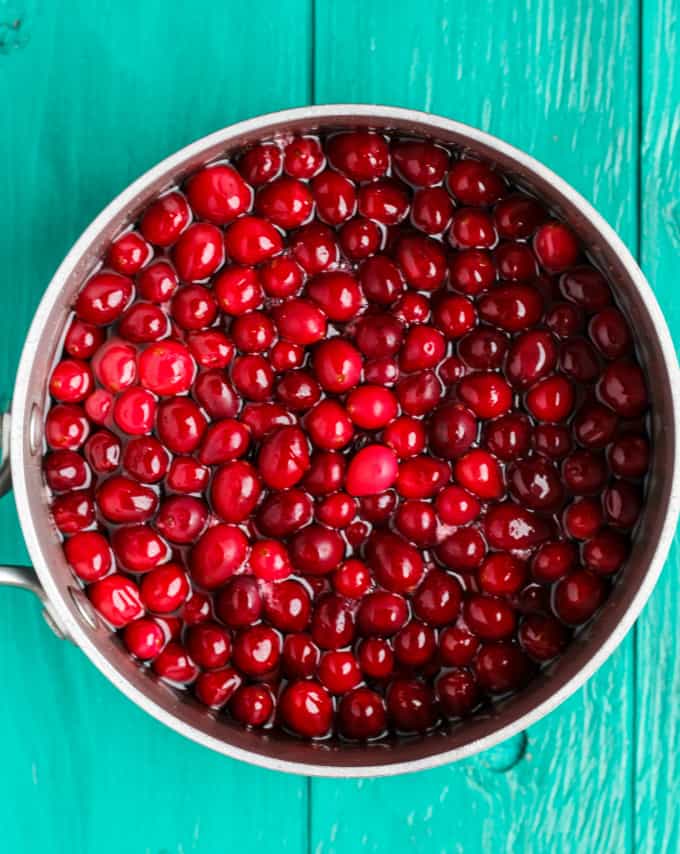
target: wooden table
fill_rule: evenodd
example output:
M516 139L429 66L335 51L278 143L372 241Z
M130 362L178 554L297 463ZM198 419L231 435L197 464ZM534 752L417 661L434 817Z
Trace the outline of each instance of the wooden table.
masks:
M288 106L327 102L375 102L428 110L487 129L541 159L575 185L610 220L640 259L676 334L680 338L678 259L680 241L680 8L676 0L268 0L203 4L167 0L75 2L0 0L0 270L0 357L3 395L9 396L24 334L45 286L63 255L95 214L131 180L174 149L236 120ZM372 781L318 781L270 773L209 753L160 726L114 690L75 647L55 639L43 623L37 602L23 592L0 590L0 678L6 690L0 708L0 850L9 854L189 854L193 852L447 852L677 852L680 847L680 703L678 549L638 625L604 668L570 701L524 736L469 761L414 776ZM3 561L27 561L11 497L0 502Z

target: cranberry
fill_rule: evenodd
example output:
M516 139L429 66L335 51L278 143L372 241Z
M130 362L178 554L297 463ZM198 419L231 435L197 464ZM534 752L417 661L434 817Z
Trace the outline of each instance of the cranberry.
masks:
M409 614L406 600L400 595L386 591L380 590L367 594L360 604L357 616L357 625L361 635L375 635L387 637L393 635L407 622Z
M95 509L92 496L89 491L82 490L56 496L52 503L51 510L54 521L60 532L67 535L74 534L92 526L95 520Z
M93 605L102 616L112 627L119 628L125 626L143 615L144 609L140 597L139 589L133 581L122 575L114 573L100 580L96 581L88 587L88 595Z
M134 478L144 483L154 483L162 479L167 471L168 461L167 453L159 441L152 437L140 437L129 441L123 454L123 468Z
M184 604L181 610L181 615L182 619L187 626L203 624L212 619L213 613L213 602L212 597L193 588L190 596Z
M200 285L187 285L179 289L175 294L172 301L170 310L175 323L183 329L190 331L204 329L210 326L216 318L218 308L211 291Z
M194 496L186 495L178 495L165 498L161 503L156 523L157 528L166 539L176 544L187 544L195 541L205 528L209 512L207 505L201 500Z
M142 234L149 242L158 246L165 247L172 245L178 238L189 222L191 217L191 211L184 197L179 192L170 192L151 203L142 216L140 223L140 230Z
M189 389L195 374L195 364L189 351L183 344L173 341L166 341L150 345L139 357L139 375L140 381L143 386L156 394L163 396L169 396L179 394Z
M559 284L560 290L564 298L590 312L597 312L611 303L611 291L606 281L600 272L590 267L576 267L560 277Z
M173 641L166 645L164 649L153 662L153 668L157 675L177 685L185 685L194 681L198 675L198 668L182 645Z
M122 274L132 275L139 271L153 256L153 251L140 234L130 231L115 239L111 245L107 254L107 262L113 269Z
M333 268L336 264L338 259L338 248L335 232L327 226L321 223L311 222L297 231L291 245L293 255L298 264L311 276Z
M346 527L354 517L356 510L355 502L349 495L340 492L329 496L322 501L317 505L316 514L318 520L329 527L341 529Z
M245 685L237 689L230 702L231 715L246 727L260 727L265 725L270 719L273 713L274 703L270 690L262 685Z
M437 546L436 551L437 558L446 566L461 573L473 572L480 567L486 554L486 545L482 536L476 528L463 527L456 530L452 533Z
M257 472L251 464L245 461L237 460L223 465L218 468L213 478L210 493L210 497L213 510L223 521L231 523L240 523L249 517L257 504L262 490L261 480Z
M112 534L112 545L117 560L123 567L132 572L147 572L168 559L170 552L166 543L156 532L144 525L119 528Z
M349 320L356 315L362 304L361 291L355 277L345 272L338 271L321 273L312 279L306 287L306 295L319 305L328 318L333 321L344 322Z
M504 238L514 240L530 238L535 230L546 218L546 213L537 201L529 197L517 194L507 196L495 206L494 217L499 234Z
M619 415L626 417L635 417L644 413L648 404L647 392L645 380L641 370L638 365L629 360L618 360L607 366L598 385L598 393L602 401Z
M576 450L565 459L562 468L562 474L566 485L573 494L598 494L606 481L607 473L605 461L603 457L587 450Z
M157 305L141 303L136 303L126 311L120 321L118 328L119 334L125 339L135 343L146 343L159 340L167 335L169 328L168 318L164 311Z
M454 475L458 483L464 488L483 499L492 500L501 497L504 491L503 476L499 464L488 452L480 449L475 449L468 452L457 460L454 469Z
M436 687L439 700L443 713L450 717L461 717L471 712L479 703L479 691L474 677L467 670L454 670L445 674L438 679Z
M176 290L179 284L178 276L171 264L164 260L157 260L145 267L137 276L137 289L140 297L154 303L163 303L170 299Z
M220 225L228 223L248 210L252 201L252 191L234 168L226 164L216 164L202 169L192 175L186 185L186 191L189 202L193 210L198 217Z
M424 732L433 727L437 720L437 716L433 694L430 688L418 680L399 679L392 682L387 692L386 699L388 715L394 727L400 732Z
M443 626L454 622L459 612L462 594L459 582L453 577L444 572L437 570L431 570L427 575L413 597L413 605L415 613L420 619L433 626Z
M568 541L545 542L539 547L534 556L532 563L532 576L541 583L551 583L560 579L576 566L578 558L578 552L574 544Z
M103 535L94 531L83 531L73 535L64 543L64 553L69 564L77 576L83 580L89 582L95 581L107 575L113 565L109 543Z
M464 666L469 664L473 661L480 643L479 639L461 626L449 626L441 631L439 638L439 652L442 663L447 666Z
M398 470L397 459L393 450L383 445L370 445L361 449L352 459L348 468L345 482L347 490L351 495L362 496L380 493L389 488L397 480Z
M346 222L339 231L339 242L344 253L350 260L359 260L369 257L380 249L383 241L383 233L375 222L363 218L357 217Z
M76 403L86 399L93 387L93 377L90 369L86 362L74 359L65 359L58 363L52 372L49 385L50 394L58 401L68 403Z
M426 370L411 375L400 380L396 387L397 396L402 410L407 414L413 416L420 416L424 415L436 407L442 396L442 387L436 375L430 370Z
M123 633L123 642L130 653L142 661L153 660L161 651L165 644L165 638L162 628L155 620L148 618L140 618L125 626Z
M497 242L497 237L491 216L485 212L472 208L459 208L453 214L449 236L449 242L458 249L481 248L492 248Z
M324 154L318 139L314 137L297 137L286 144L284 151L284 168L287 174L300 179L308 179L320 172L325 163Z
M158 496L152 489L124 476L114 476L103 482L97 491L97 503L101 512L106 519L117 524L144 522L155 514L158 504Z
M333 452L315 451L310 460L310 468L303 481L304 488L313 495L324 495L339 489L343 482L345 471L345 465L344 458L339 454Z
M387 522L390 518L393 512L397 502L396 494L393 490L389 490L382 493L362 497L359 502L361 516L365 519L373 523L378 524Z
M435 501L435 506L438 517L444 524L456 526L464 525L476 519L481 510L481 504L476 498L460 486L452 485L439 492Z
M642 501L640 490L635 486L625 481L619 480L613 480L605 491L603 498L604 509L608 522L615 527L626 529L632 528L635 524L641 511Z
M238 169L246 181L253 186L259 186L266 183L274 178L280 173L282 166L282 157L280 148L275 144L266 144L256 145L245 151L238 161Z
M492 548L502 550L524 550L533 548L548 539L550 531L548 524L542 519L531 511L508 502L504 502L490 507L484 521L484 528L487 541Z
M511 412L491 422L485 428L484 438L486 447L498 458L506 462L520 458L524 455L530 446L531 434L531 426L527 417L519 413Z
M458 350L460 357L466 365L476 370L491 370L501 367L508 347L508 339L505 334L487 327L479 327L462 337L458 345Z
M451 295L438 302L434 309L433 318L434 325L450 339L459 338L472 329L476 321L476 314L473 304L464 297ZM416 333L421 327L414 327L410 334ZM443 351L438 354L440 361Z
M534 250L539 261L546 270L553 273L562 271L574 265L579 258L580 248L576 237L568 227L561 223L554 221L541 225L536 232L533 239Z
M370 589L372 582L370 573L368 568L362 561L355 559L351 559L342 563L333 573L333 587L337 593L352 599L360 599Z
M214 273L222 264L224 260L224 245L223 234L216 226L205 223L195 223L186 229L173 247L173 261L180 279L186 282L194 282L206 279Z
M430 504L424 501L409 500L400 504L397 510L394 521L397 529L405 538L422 547L432 545L436 542L437 530L437 518Z
M574 389L570 382L558 374L541 380L530 389L526 397L526 405L532 415L539 421L559 422L565 420L571 413L574 403Z
M121 459L121 444L117 437L106 430L100 430L89 438L85 444L84 449L85 456L92 469L100 474L113 472L119 467Z
M549 374L555 366L557 358L557 351L553 338L548 332L540 330L533 330L522 334L516 338L509 351L506 367L506 374L512 383L521 387L526 387Z
M315 445L325 450L337 450L344 447L351 441L354 431L350 417L342 405L334 400L327 399L322 401L315 406L306 418L305 425L310 438Z
M650 454L649 443L644 436L633 434L628 434L617 439L609 450L608 458L611 469L618 476L626 478L640 478L644 476L649 468Z
M519 647L503 642L484 644L479 650L474 665L474 670L480 687L493 694L503 694L521 687L529 680L533 669L529 660Z
M205 418L198 407L189 398L174 397L160 403L157 410L156 427L160 439L172 452L181 454L192 453L199 445L207 425Z
M291 682L282 693L279 704L279 709L284 725L297 734L310 738L318 738L326 735L332 725L333 707L330 696L321 684L312 680Z
M123 313L132 298L134 291L132 281L127 277L116 273L100 272L91 277L79 293L75 305L76 315L82 320L97 325L106 325L111 323Z
M448 463L425 456L415 457L400 464L396 484L398 492L405 498L430 498L449 481L451 471Z
M237 356L233 363L231 377L235 388L241 395L249 400L260 401L267 400L270 396L274 379L273 372L267 359L259 354Z
M345 392L357 385L360 379L362 370L362 360L361 355L352 345L341 339L335 338L319 344L313 355L313 365L315 373L321 385L325 391L338 394Z
M448 226L451 220L453 208L449 197L443 187L427 187L416 192L413 198L411 218L415 227L424 232L431 235L441 234Z
M383 701L379 694L365 687L361 687L347 693L342 699L338 708L339 727L343 736L352 740L369 740L378 737L383 734L386 728L386 716Z
M453 164L447 176L446 181L449 190L455 198L463 204L475 206L488 206L494 203L504 194L505 188L502 178L487 165L475 160L460 160Z
M240 676L234 668L227 667L210 672L200 673L194 685L194 689L197 699L202 703L212 708L222 708L232 697L241 684L242 680Z
M519 641L526 652L535 660L540 662L547 661L554 658L562 652L569 639L569 632L557 619L548 615L533 614L526 617L523 621L518 633Z
M529 329L537 324L543 315L543 300L537 289L531 285L520 283L499 285L479 298L478 309L480 318L490 324L511 333Z
M476 439L477 431L477 423L472 413L460 404L447 403L436 409L429 423L429 436L431 449L438 455L449 459L458 457L466 451Z
M263 606L256 580L252 577L239 575L234 577L221 589L216 598L215 608L218 618L231 628L236 629L250 626L259 621L262 612ZM194 569L191 575L195 575Z
M358 209L360 214L368 218L388 226L396 225L406 217L410 206L409 198L402 185L395 181L389 179L385 179L361 186L358 195Z
M507 479L509 490L519 503L534 510L549 512L558 509L563 499L563 489L557 468L547 460L534 456L527 460L518 462L511 465L507 473Z
M451 283L454 289L470 296L474 296L488 290L496 279L496 269L489 254L483 251L474 249L464 249L455 253L449 260L449 270Z
M187 598L190 590L188 580L183 569L179 564L167 563L146 573L141 580L140 589L141 600L150 611L161 614L171 613L177 610Z
M92 363L94 374L99 383L112 392L116 393L133 384L137 375L136 351L133 346L116 339L111 339L101 346L93 358Z
M575 539L580 540L588 539L594 535L602 524L603 518L602 510L598 499L587 497L575 499L566 509L564 513L564 526L568 534Z
M91 472L88 465L80 454L69 450L61 450L52 452L45 457L43 463L43 469L46 482L51 489L57 492L69 491L89 487L91 480Z
M629 549L629 543L623 534L610 528L603 528L591 539L583 544L582 555L584 566L599 575L610 575L619 571L628 555Z
M383 436L386 445L392 448L400 459L415 456L425 448L426 436L425 430L421 422L407 416L403 416L390 422L386 427ZM348 401L348 409L352 402Z
M104 335L103 330L92 324L79 319L78 317L74 317L71 322L67 331L64 342L64 349L69 355L75 359L83 360L91 358L104 341Z
M614 437L618 422L617 416L609 409L601 404L593 403L586 403L577 413L573 422L574 434L579 443L589 448L604 448Z
M489 419L503 414L509 410L512 404L512 392L510 386L499 375L492 373L477 373L462 380L458 388L458 394L462 402L467 406L480 418Z
M601 578L583 569L576 569L560 581L555 588L554 605L555 611L560 620L565 623L575 625L586 622L602 604L605 594L605 585Z
M438 289L443 283L446 272L446 259L444 251L440 243L428 237L417 235L407 235L399 241L396 251L397 262L408 284L416 290L433 291Z
M278 399L290 410L298 412L303 412L313 407L321 397L321 387L311 374L302 370L295 370L284 373L276 384L275 392Z
M242 630L236 637L233 644L232 660L235 667L247 676L255 678L264 676L275 669L279 662L281 647L280 637L276 631L269 626L259 625Z
M194 493L203 492L207 487L210 473L208 468L199 464L196 460L190 457L175 457L172 461L166 477L166 485L171 490L182 493Z
M299 530L294 536L291 543L291 556L294 566L304 574L317 575L322 575L333 571L344 558L345 549L343 541L337 532L315 524Z

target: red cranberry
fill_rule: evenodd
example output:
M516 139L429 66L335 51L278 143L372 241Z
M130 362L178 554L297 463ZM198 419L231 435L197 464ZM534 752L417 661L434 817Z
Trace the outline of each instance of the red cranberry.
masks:
M582 555L584 566L599 575L610 575L619 571L628 555L629 549L629 544L625 536L619 532L609 528L603 528L591 539L584 543L582 550Z
M345 528L355 516L356 510L355 501L347 494L340 492L329 496L322 501L317 505L316 514L318 520L329 527L340 529Z
M474 669L479 685L486 691L493 694L503 694L507 692L516 690L526 684L532 674L532 667L529 660L519 647L503 642L486 643L480 648L474 664Z
M279 703L279 709L283 723L296 734L311 738L318 738L327 734L331 726L333 714L333 707L331 698L323 686L319 683L312 680L291 682L282 693Z
M354 430L350 417L342 405L334 400L326 399L316 405L306 418L305 425L310 438L317 447L328 450L337 450L344 447L351 441Z
M165 341L150 345L139 357L139 376L141 384L146 388L158 395L165 396L180 394L190 389L195 373L195 365L189 350L181 343L174 341Z
M466 377L459 383L458 394L462 402L467 406L480 418L489 419L503 414L509 410L512 404L512 391L509 385L499 375L492 373L479 373Z
M191 211L184 197L179 192L170 192L154 201L145 211L140 221L140 230L142 234L149 242L158 246L165 247L172 245L179 237L181 233L188 224L191 217Z
M480 643L477 637L461 626L450 626L442 630L439 637L439 652L442 663L446 666L464 666L469 664L473 661Z
M344 558L345 550L344 542L337 532L326 528L320 525L312 524L298 531L293 537L290 549L293 563L303 574L322 575L333 571Z
M606 465L603 457L587 450L576 450L565 459L562 468L562 473L565 484L572 493L577 495L584 494L598 494L604 485L607 475Z
M313 642L310 635L305 633L286 634L283 647L282 658L283 672L290 678L307 678L313 676L316 672L320 654L319 648Z
M486 447L497 457L506 462L520 458L524 455L530 446L531 434L531 426L527 417L519 413L511 412L493 421L486 425L484 436Z
M69 538L64 545L64 553L69 564L77 576L83 580L89 582L95 581L107 575L113 565L109 544L103 535L95 531L82 531Z
M429 498L446 484L450 477L450 469L448 463L425 456L419 456L406 461L400 464L396 484L398 492L405 498Z
M291 177L283 176L268 184L260 190L256 197L255 208L258 213L283 229L293 229L298 227L310 217L315 199L306 185L300 181Z
M339 242L344 253L350 260L360 260L369 257L380 249L383 241L383 233L378 225L372 221L359 217L350 220L343 225L339 232Z
M632 478L641 478L648 472L650 458L650 450L648 440L643 436L632 434L620 436L609 449L608 460L613 473L621 477Z
M274 318L280 334L285 339L304 346L314 343L324 338L326 334L326 317L322 310L311 302L301 299L293 299L288 301L274 310Z
M86 362L74 359L65 359L58 363L52 372L49 385L50 394L58 401L68 403L76 403L85 399L93 388L93 377L90 369Z
M210 474L209 469L190 457L175 457L172 461L166 479L167 487L171 490L182 493L196 493L203 492L207 487Z
M344 694L357 686L361 680L361 672L353 653L346 651L329 651L322 656L318 671L319 679L329 692L337 695Z
M87 590L90 600L95 608L110 625L116 628L120 628L142 616L144 611L137 585L131 580L119 574L113 574L91 584Z
M177 685L185 685L194 681L198 674L198 668L182 645L173 641L169 643L153 662L153 668L157 675Z
M357 385L360 379L362 370L362 361L361 354L350 344L338 337L333 339L320 343L314 352L312 359L315 374L325 391L338 394L343 393Z
M563 623L575 625L586 622L602 604L606 590L605 585L601 578L585 570L577 569L561 580L555 588L554 607L557 615Z
M195 682L194 689L197 699L202 703L212 708L221 708L229 701L240 686L242 681L241 677L234 668L228 667L210 672L201 673Z
M92 276L80 291L76 300L75 309L77 316L82 320L97 325L108 325L118 318L127 307L134 293L132 281L127 277L116 273L100 272Z
M626 529L632 528L636 523L642 507L642 499L640 490L634 485L622 480L613 480L604 493L603 499L604 509L608 522L615 527Z
M409 198L402 185L392 179L385 179L368 184L364 184L360 187L358 195L358 209L360 214L368 218L388 226L396 225L404 219L408 212L409 206Z
M274 178L280 173L282 165L282 157L280 148L276 144L265 143L254 146L243 153L238 162L238 169L246 181L253 186L259 186L266 183Z
M233 167L226 164L216 164L202 169L191 176L186 185L187 197L192 208L198 217L220 225L228 223L248 210L252 202L252 191Z
M261 493L262 487L259 475L251 464L240 459L220 466L214 476L211 486L210 497L213 510L223 521L231 523L240 523L249 517L257 504Z
M546 213L537 201L529 197L518 194L507 196L497 204L494 210L494 217L499 234L504 238L514 240L530 238L535 230L546 218Z
M301 179L308 179L320 172L325 163L324 153L318 139L309 136L305 137L297 137L287 143L284 149L284 171L293 177Z
M352 179L358 181L368 181L379 177L386 172L389 164L389 152L387 144L384 138L377 134L365 131L354 131L356 132L339 133L331 137L327 142L327 152L330 163L337 169Z
M279 662L281 647L281 641L277 632L269 626L259 625L242 630L236 637L233 644L232 661L237 670L250 677L256 678L265 676L275 670Z
M230 711L235 720L248 727L261 727L268 723L272 716L274 707L274 702L270 690L262 685L245 685L237 689L230 702Z
M409 286L417 290L434 291L442 285L446 272L446 259L444 250L439 242L427 237L419 235L408 235L401 238L396 248L396 260Z
M361 601L357 615L357 624L360 634L365 635L391 636L406 624L409 615L407 601L400 595L386 591L380 590L368 594Z
M453 164L447 176L446 182L449 190L459 202L466 205L479 206L489 206L499 199L505 193L505 186L503 180L487 165L475 160L460 160Z
M411 375L402 379L397 383L396 390L397 396L402 409L407 414L413 416L420 416L424 415L436 407L442 396L442 387L435 373L430 370L426 370Z
M394 727L400 732L424 732L433 727L437 720L437 716L433 694L430 688L418 680L397 679L391 684L387 692L386 699L388 715Z
M371 576L367 566L362 561L355 559L351 559L343 562L334 572L332 580L334 589L337 593L348 598L355 599L361 599L365 593L369 590L372 584Z
M267 497L259 509L256 521L258 527L265 536L276 537L286 537L305 525L311 520L312 512L311 500L302 492L295 489L280 493L274 493Z
M147 572L166 560L170 554L169 548L162 538L153 530L145 526L140 525L121 528L117 529L112 535L112 545L118 562L125 568L132 572Z
M123 455L123 468L134 478L144 483L154 483L162 479L166 473L169 461L167 453L159 441L152 437L139 437L128 442Z
M535 258L529 247L523 244L511 243L501 243L494 252L494 260L499 272L500 278L515 281L528 281L536 278L539 272Z
M422 623L413 620L396 634L393 642L395 657L400 664L409 669L415 669L423 667L434 655L436 648L435 632L429 627Z
M133 384L137 375L136 351L133 346L116 339L110 339L98 350L93 359L92 366L95 376L100 384L112 392L116 393Z
M578 552L574 544L566 541L544 543L536 552L531 565L531 573L536 580L544 584L549 584L562 578L575 567L578 559Z
M305 370L295 370L284 373L276 385L275 392L277 397L287 408L296 412L303 412L313 407L321 397L321 388L318 382Z
M155 620L148 618L140 618L125 626L123 633L123 642L130 653L142 661L153 660L161 651L165 644L165 638L162 628Z
M643 374L638 365L629 360L618 360L607 366L598 385L598 395L602 401L619 415L625 417L634 417L642 415L646 410L648 403L646 384Z
M589 334L592 341L606 359L618 359L629 353L632 348L632 336L627 323L622 314L616 308L605 308L592 318L589 325Z
M441 234L450 223L453 210L450 198L443 187L427 187L416 192L413 198L411 219L416 228L428 234L434 235Z
M158 496L152 489L124 476L114 476L103 482L97 492L97 503L102 514L107 520L117 524L144 522L155 514L158 504Z
M130 231L115 239L111 245L107 254L107 262L113 269L122 274L133 275L141 269L153 256L153 251L140 234Z
M611 294L608 284L600 272L590 267L582 266L571 270L560 277L559 284L560 290L564 298L580 306L589 312L597 312L611 303Z
M70 324L64 340L64 350L75 359L89 359L96 351L104 341L104 334L101 329L74 316Z
M180 279L186 282L194 282L206 279L214 273L222 264L224 260L224 245L223 234L216 226L206 223L195 223L187 228L173 247L173 261Z
M345 473L345 460L340 454L333 452L315 451L310 460L310 468L303 481L303 485L308 492L315 496L324 495L337 490L342 486Z
M353 641L355 630L353 617L351 611L342 599L334 594L327 594L318 600L312 618L312 627L311 631L312 637L316 644L323 649L338 649L348 645Z
M558 375L545 378L534 385L526 395L526 405L532 415L539 421L558 422L567 419L573 408L575 395L573 387L569 381Z
M455 253L449 260L450 281L453 288L469 296L475 296L489 289L496 280L496 268L488 253L477 249L464 249Z
M212 619L213 613L213 601L210 595L192 588L190 596L181 609L181 618L187 626L203 624Z
M464 619L470 630L482 639L487 641L500 640L509 636L514 633L516 622L515 613L511 606L501 599L482 595L474 595L465 601L463 608Z
M518 634L519 641L526 652L536 661L543 662L554 658L562 652L569 639L569 633L565 627L552 616L535 614L526 617L523 621Z
M456 530L452 533L437 546L436 551L437 558L446 566L461 573L473 572L480 567L486 554L486 545L482 536L476 528L464 527Z
M236 629L247 627L257 623L262 613L263 605L256 580L252 577L239 575L234 577L221 589L216 598L215 609L218 618L231 628ZM194 570L191 575L196 575Z
M161 339L168 333L169 327L168 317L160 307L152 304L136 303L125 312L119 323L118 332L124 338L135 343L147 343Z
M179 564L167 563L146 573L141 580L140 589L141 600L150 611L161 614L174 612L184 603L190 592L189 582L183 569Z
M198 407L189 398L175 397L160 403L157 410L156 427L160 439L172 452L180 454L192 453L199 445L207 425L205 418Z
M543 313L543 300L538 290L531 285L520 283L499 285L479 298L478 309L480 318L490 324L511 333L529 329L539 322Z
M400 504L395 515L394 523L397 529L405 538L423 548L436 542L437 530L437 518L430 504L424 501L409 500Z
M462 337L458 345L459 355L463 362L475 370L491 370L501 367L508 347L508 339L506 335L489 327L478 327Z
M318 222L312 222L299 229L292 240L291 247L293 255L298 264L311 276L333 268L337 264L338 256L338 248L335 232L327 226Z
M575 499L566 509L564 513L564 526L568 534L575 539L580 540L588 539L594 535L603 523L603 515L599 499L585 497Z
M361 291L355 277L342 271L320 273L308 283L306 290L307 296L320 306L331 321L344 322L353 318L358 312L362 305Z
M91 472L88 465L80 454L69 450L59 450L48 454L43 460L43 469L46 482L51 489L58 492L68 491L89 487L91 480Z
M345 482L347 491L353 496L362 496L380 493L386 490L395 482L398 472L397 458L393 450L383 445L370 445L361 449L352 459L348 468Z
M533 239L534 250L539 261L546 270L553 273L562 271L574 265L578 260L580 253L580 248L576 237L568 227L558 221L552 221L540 226L536 232Z
M270 362L276 373L300 367L304 360L305 350L299 345L287 342L277 342L270 352Z
M368 740L379 737L386 729L386 716L383 701L379 694L365 687L361 687L347 693L342 699L338 708L338 717L340 730L343 736L352 740Z
M106 430L100 430L89 438L85 444L84 449L85 456L92 469L100 474L110 473L119 467L121 459L121 445L117 437Z
M392 156L396 169L405 180L416 186L432 186L442 181L448 166L449 158L447 151L429 142L414 140L405 140L393 143L391 150Z
M548 332L540 330L533 330L522 334L516 338L509 351L506 366L506 374L510 382L521 387L526 387L549 374L555 366L557 358L557 351L553 338Z
M506 474L509 490L519 503L534 510L549 512L558 509L563 499L563 489L557 469L552 463L547 460L535 456L511 465Z
M241 395L249 400L260 401L266 400L270 397L274 379L273 372L268 360L259 354L238 356L233 362L231 376L234 387Z
M52 501L51 511L55 524L61 533L68 535L74 534L92 526L95 520L95 509L92 495L89 491L81 490L65 494L59 495Z
M539 545L548 538L550 531L548 524L542 519L531 511L508 502L489 507L484 522L484 528L487 541L492 548L502 550L527 550Z
M177 495L165 498L160 505L156 526L160 532L167 540L177 544L187 544L195 541L200 535L204 529L208 518L209 511L207 505L201 500L191 495Z
M492 248L497 242L497 236L491 216L485 212L472 208L459 208L453 214L449 236L450 243L457 249L483 248Z
M454 622L459 613L462 594L459 582L453 577L444 572L437 570L431 570L427 575L413 597L413 606L415 613L420 619L433 626L443 626Z
M471 712L478 704L480 699L478 686L472 674L466 670L453 670L443 675L437 680L436 688L442 710L447 717L462 717Z
M468 452L457 460L454 469L454 475L457 482L464 488L483 499L492 500L501 497L504 491L503 476L499 464L488 452L480 449L475 449Z
M573 422L574 435L581 445L591 448L604 448L614 437L618 421L617 416L609 409L601 404L593 403L586 403L577 413Z
M516 557L506 553L493 553L486 558L479 572L479 585L484 592L495 596L505 596L514 594L522 587L525 582L527 574L525 564ZM473 624L468 624L470 628L474 629Z
M435 501L436 512L439 518L444 524L456 526L464 525L474 520L481 511L481 504L474 496L459 486L453 485L447 487L438 494Z
M194 661L201 667L207 669L213 669L222 667L228 662L231 651L231 636L227 630L215 623L204 623L190 627L186 634L185 641L187 650Z
M170 299L179 285L178 277L171 264L164 260L158 260L144 268L137 276L137 290L140 297L154 303L163 303Z
M425 430L421 422L407 416L403 416L392 421L387 425L383 435L385 443L392 448L400 459L417 455L424 449L426 440Z

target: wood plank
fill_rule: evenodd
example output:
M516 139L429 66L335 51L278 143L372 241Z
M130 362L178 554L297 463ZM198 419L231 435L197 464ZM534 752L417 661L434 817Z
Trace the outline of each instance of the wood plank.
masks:
M3 284L0 336L1 394L8 399L24 335L46 283L72 242L103 205L154 162L197 137L239 119L306 101L309 97L310 11L309 0L261 0L257 16L246 4L195 6L155 1L50 4L28 1L16 35L14 11L0 4L0 91L4 120L0 143L0 262ZM3 852L85 853L263 851L275 839L277 850L306 851L306 781L266 772L217 756L176 736L129 703L68 643L57 641L43 623L37 605L27 593L0 590L0 678L5 694L0 710L3 749L0 800ZM3 561L27 561L11 497L0 502Z
M317 0L315 39L315 97L317 102L376 102L425 109L477 125L521 146L555 169L593 201L633 247L636 235L637 10L633 0L560 4L552 0L527 0L523 3L480 1L466 4L443 0L424 5L400 0L389 5L371 0L355 6ZM521 742L506 744L473 760L413 777L368 781L314 781L312 788L312 850L321 854L358 851L497 852L590 852L631 850L632 841L633 643L629 638L598 675L560 710L529 731L523 759Z
M643 4L642 81L642 149L640 247L642 265L664 312L677 348L680 344L680 301L678 297L678 257L680 253L680 77L680 9L674 0L646 0ZM677 580L680 567L680 544L677 537L660 582L638 623L637 678L638 726L636 764L636 844L639 852L672 852L680 849L680 815L676 806L680 795L680 758L675 747L680 739L680 719L676 700L680 693L680 666L677 653L680 616L677 591Z

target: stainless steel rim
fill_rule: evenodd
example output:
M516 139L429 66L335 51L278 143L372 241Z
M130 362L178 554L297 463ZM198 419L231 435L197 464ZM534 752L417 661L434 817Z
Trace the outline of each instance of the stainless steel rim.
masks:
M645 575L628 608L607 639L579 671L550 696L521 717L483 737L457 748L415 760L381 765L331 765L281 760L248 751L214 738L175 717L128 681L97 648L64 603L63 595L52 576L31 518L29 495L24 474L26 464L24 438L29 426L24 418L34 355L51 309L75 265L105 223L125 209L144 187L213 145L226 144L235 136L257 132L274 124L281 125L303 120L321 123L330 119L378 119L397 124L420 123L429 125L432 129L466 136L472 145L486 146L515 161L530 173L552 184L561 195L575 204L617 254L647 306L655 327L664 365L670 377L677 376L677 363L672 339L650 286L622 241L585 199L557 175L536 160L495 137L464 124L422 112L382 106L344 104L293 109L264 115L229 127L201 139L165 159L128 187L99 215L76 242L53 277L36 312L22 354L14 392L11 437L11 464L16 502L23 531L32 561L49 601L52 614L93 663L122 692L151 715L180 734L218 752L270 769L323 777L380 776L430 768L464 758L491 747L534 724L575 692L609 657L634 623L657 581L673 536L680 505L680 463L676 447L672 460L673 486L660 534ZM676 384L671 383L673 422L680 425L680 395Z

